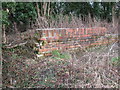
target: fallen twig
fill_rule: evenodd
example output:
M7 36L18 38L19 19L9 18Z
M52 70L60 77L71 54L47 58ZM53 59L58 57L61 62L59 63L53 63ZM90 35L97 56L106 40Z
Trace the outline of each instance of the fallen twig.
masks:
M27 44L27 40L26 42L18 44L11 46L11 43L10 46L8 45L5 46L5 48L14 48L19 46L23 46L23 45Z

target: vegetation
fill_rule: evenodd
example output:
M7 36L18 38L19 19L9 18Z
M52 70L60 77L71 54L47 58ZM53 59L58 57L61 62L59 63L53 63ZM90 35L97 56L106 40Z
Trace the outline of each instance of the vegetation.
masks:
M5 24L7 29L8 24L9 25L9 29L6 30L13 30L13 31L20 28L20 26L24 27L22 28L23 30L21 31L25 31L29 26L30 28L32 24L36 22L38 18L40 18L44 20L47 20L48 18L48 23L45 22L47 21L42 21L48 24L48 28L50 23L52 19L58 19L57 16L58 15L60 14L64 16L64 15L68 15L69 16L69 20L72 15L74 16L81 17L82 21L88 22L88 17L91 17L92 19L96 18L98 20L107 20L109 22L113 22L111 21L115 19L112 17L114 17L118 18L119 14L118 8L115 8L116 4L116 2L71 2L73 3L69 2L44 2L46 3L40 2L36 2L38 3L32 2L28 2L30 3L24 2L3 2L2 5L2 13L3 17L2 20L3 25ZM39 20L38 24L40 22ZM11 31L6 31L9 32ZM116 16L113 16L114 15Z
M70 57L69 55L70 58L66 57L68 58L66 60L65 56L68 56L59 51L53 51L53 56L44 58L45 59L32 59L32 57L29 57L30 52L26 52L25 57L24 55L18 53L23 50L21 50L16 52L16 49L11 49L3 50L3 58L4 56L3 64L3 87L15 88L22 87L20 88L28 87L33 88L31 87L44 88L55 88L53 87L60 88L72 88L76 87L77 88L81 87L86 88L94 87L98 88L102 87L107 88L118 88L119 86L117 83L118 78L119 74L116 68L119 61L119 57L114 57L118 54L116 53L111 53L110 55L106 54L109 53L108 47L100 47L102 48L98 48L89 52L82 52L82 55L77 53L69 53ZM8 73L5 76L4 74ZM99 77L97 76L100 75Z
M120 57L113 57L111 61L112 61L113 64L118 66L119 64L120 66Z
M120 3L116 2L95 2L89 1L91 2L2 2L2 10L0 10L0 13L2 13L2 19L0 20L2 23L2 72L3 80L2 78L3 88L120 88L119 81L119 72L120 58L118 55L118 50L120 50L118 36L117 38L118 31L120 24L119 17ZM77 44L82 46L81 47L76 49L56 50L52 51L49 56L44 56L41 58L36 57L37 54L42 53L38 51L45 43L46 47L48 42L44 42L40 40L41 36L41 31L36 31L36 28L79 28L81 27L106 27L108 31L106 32L105 36L94 36L96 37L94 41L90 42L89 43L89 39L85 42L79 41ZM91 43L100 41L100 45L93 44ZM85 45L90 44L90 46L85 47L81 45L84 43ZM75 40L69 40L69 42L76 43ZM59 43L63 43L60 40ZM104 41L108 41L105 44ZM57 42L52 43L58 43Z
M66 53L59 53L61 52L57 50L53 50L55 51L52 51L52 55L55 57L52 58L59 59L70 59L70 56Z

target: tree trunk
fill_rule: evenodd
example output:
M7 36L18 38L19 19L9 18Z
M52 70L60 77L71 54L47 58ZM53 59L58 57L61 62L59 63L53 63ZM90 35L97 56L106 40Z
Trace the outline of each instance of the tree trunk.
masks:
M115 5L113 5L112 10L112 19L113 27L115 27Z
M118 25L118 33L120 36L120 17L119 16ZM119 14L120 16L120 9L119 11Z
M44 17L46 17L47 6L47 2L44 2L43 6L44 12Z
M39 22L40 16L40 12L38 2L36 2L36 5L38 17L37 22L39 28L40 26L40 20Z
M43 28L48 27L48 22L45 15L46 15L47 5L47 3L44 3L42 7L43 7L43 13L44 11L43 15L41 12L42 16L40 16L40 11L39 6L37 1L36 4L38 16L37 22L39 27L41 27L42 25ZM40 26L40 24L41 24L41 25Z
M6 37L5 26L4 24L2 28L3 28L3 43L5 44L7 40Z
M50 14L50 1L48 4L48 18Z
M14 27L15 32L19 31L17 29L17 24L18 23L14 22L13 21Z

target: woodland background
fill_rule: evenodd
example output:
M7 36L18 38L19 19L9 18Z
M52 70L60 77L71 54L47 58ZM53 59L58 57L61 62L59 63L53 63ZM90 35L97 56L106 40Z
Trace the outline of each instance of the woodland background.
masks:
M10 33L17 31L19 31L23 32L31 28L39 28L60 27L77 27L80 25L76 26L72 25L68 26L71 22L71 20L73 20L75 21L71 23L77 23L76 20L80 22L80 21L86 26L90 26L89 22L101 22L101 21L109 23L113 22L113 26L118 22L114 20L118 20L119 13L119 9L116 4L116 2L28 2L3 2L2 5L2 12L1 12L3 17L2 20L2 25L3 29L5 29L7 34ZM68 25L65 24L65 25L62 23L68 23ZM92 24L91 26L93 26ZM66 20L68 21L65 21ZM61 24L63 25L60 25Z
M60 87L65 88L119 88L119 72L120 58L118 54L120 49L119 45L119 41L120 21L120 3L116 2L95 2L89 1L91 2L2 2L2 9L0 12L2 15L2 19L0 19L2 23L2 65L3 87L16 88L20 88L27 87L31 88L35 87L40 88L55 88L53 87L60 88ZM51 57L36 58L36 54L33 49L34 48L33 41L34 36L37 28L67 28L96 27L100 27L106 27L108 31L104 37L100 37L99 40L103 41L108 39L111 40L117 37L117 41L108 45L100 45L93 47L88 47L87 49L81 48L77 50L62 52L64 51L53 51Z

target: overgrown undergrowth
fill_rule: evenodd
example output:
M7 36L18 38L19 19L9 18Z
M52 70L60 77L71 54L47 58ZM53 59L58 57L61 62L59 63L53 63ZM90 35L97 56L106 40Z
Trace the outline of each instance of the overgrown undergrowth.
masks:
M93 48L86 51L88 52L82 52L79 50L76 52L72 52L66 51L68 52L54 51L51 53L54 54L50 57L42 58L42 59L29 57L29 54L31 57L32 53L31 55L28 51L24 52L27 54L22 54L19 52L26 49L20 48L22 47L11 49L3 49L3 87L41 87L45 88L54 87L62 87L71 88L69 87L76 88L82 88L80 87L86 88L84 87L91 88L89 87L98 88L103 88L101 87L108 88L117 88L119 87L118 78L119 80L119 75L118 70L119 68L116 62L119 63L119 59L117 50L120 49L116 44L112 44L108 46L109 47L104 46Z

